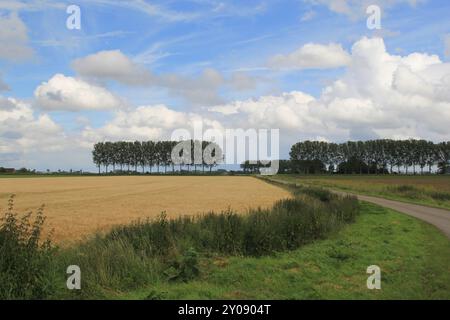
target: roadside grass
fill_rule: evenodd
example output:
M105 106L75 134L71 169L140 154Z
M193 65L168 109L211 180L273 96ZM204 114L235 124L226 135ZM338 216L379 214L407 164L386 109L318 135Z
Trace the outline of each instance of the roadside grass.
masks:
M257 258L253 257L227 257L219 256L205 259L202 264L199 278L185 283L175 283L161 282L149 287L122 294L118 293L112 294L109 298L126 299L450 299L450 241L434 227L411 217L372 204L361 202L361 213L354 224L347 225L343 230L324 240L320 240L296 250ZM367 277L366 270L369 265L378 265L381 269L381 290L369 290L366 286Z
M338 190L358 193L366 195L377 196L389 199L447 209L450 209L450 176L399 176L377 175L295 175L278 175L269 179L276 181L296 183L301 184L305 186L329 188Z

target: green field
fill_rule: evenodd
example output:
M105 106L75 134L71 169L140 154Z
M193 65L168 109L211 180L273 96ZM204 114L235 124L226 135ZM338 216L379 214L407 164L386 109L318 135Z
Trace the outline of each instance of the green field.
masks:
M444 175L410 176L396 175L278 175L270 179L277 181L282 181L302 184L308 186L316 186L362 194L375 196L379 196L384 198L448 209L450 209L450 175Z

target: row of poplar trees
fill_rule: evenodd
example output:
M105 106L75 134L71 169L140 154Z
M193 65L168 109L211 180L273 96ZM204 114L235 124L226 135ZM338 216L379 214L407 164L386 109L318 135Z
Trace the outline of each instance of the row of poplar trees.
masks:
M350 141L343 143L333 143L318 141L307 141L299 142L293 145L290 152L290 157L291 161L301 160L308 161L320 161L328 168L333 170L341 164L351 161L360 161L370 167L375 167L375 173L387 171L393 173L395 168L399 174L402 167L405 173L411 172L416 173L416 168L420 168L420 173L424 173L426 167L431 174L432 166L439 166L444 172L448 171L450 159L450 142L433 143L432 141L409 139L411 140L400 140L378 139L380 140L358 141Z
M151 174L154 167L159 174L162 168L166 174L169 167L173 173L176 165L172 160L172 150L180 141L136 141L132 142L124 141L110 142L106 142L99 142L95 144L92 153L93 161L98 168L100 174L102 166L107 174L112 167L113 172L120 168L120 172L127 171L132 171L137 172L140 167L143 174L147 168ZM194 147L200 144L203 151L209 146L213 145L212 156L217 152L219 147L213 143L205 141L197 141L189 140L191 151L189 154L190 159L179 165L180 172L184 166L189 172L192 166L195 172L199 166L203 172L206 166L211 171L213 167L219 164L219 160L213 163L209 162L194 163Z

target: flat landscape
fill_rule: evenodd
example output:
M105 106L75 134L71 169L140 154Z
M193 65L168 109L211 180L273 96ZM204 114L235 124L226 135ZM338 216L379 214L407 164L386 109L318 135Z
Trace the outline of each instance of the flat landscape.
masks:
M166 210L168 218L183 215L194 215L212 210L217 212L230 208L239 212L245 212L248 208L269 207L277 200L290 197L289 192L251 177L199 177L149 176L135 177L85 177L9 178L0 179L0 208L5 208L10 194L16 194L15 207L19 212L34 210L44 204L47 230L54 229L52 240L58 243L68 242L80 239L97 231L106 231L116 225L129 223L135 220L156 217Z

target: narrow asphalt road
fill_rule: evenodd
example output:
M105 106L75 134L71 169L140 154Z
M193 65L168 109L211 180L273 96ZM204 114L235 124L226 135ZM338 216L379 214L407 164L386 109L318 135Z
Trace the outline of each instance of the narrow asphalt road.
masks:
M450 239L450 211L448 210L436 208L413 204L381 198L370 196L360 195L338 191L332 191L341 194L350 194L356 196L359 200L368 202L388 208L417 218L429 223L433 225L439 229Z
M392 200L371 196L357 194L336 190L329 189L333 192L342 195L351 195L356 196L359 200L369 202L384 207L409 215L424 221L436 227L440 230L450 239L450 211L448 210L413 204ZM288 185L291 183L268 179L269 180L281 184Z

